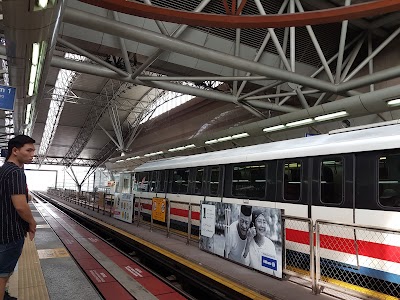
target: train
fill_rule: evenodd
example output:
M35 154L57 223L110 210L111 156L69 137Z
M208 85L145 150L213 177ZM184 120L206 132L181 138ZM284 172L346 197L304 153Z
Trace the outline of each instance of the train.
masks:
M167 198L177 204L171 213L171 226L178 229L187 226L187 203L198 204L208 202L242 204L281 209L285 216L309 218L313 221L321 220L375 227L400 229L400 120L340 129L324 134L206 153L148 161L134 169L134 196L141 199L143 216L150 216L152 197ZM321 268L328 270L332 264L337 272L321 272L323 276L328 276L350 285L373 291L375 297L383 299L397 299L400 295L400 236L395 234L389 238L375 240L368 237L368 231L356 234L353 229L322 232L324 237L329 237L330 246L321 253ZM299 229L286 224L285 228L286 264L301 269L309 270L309 246L299 234ZM192 215L192 223L197 230L200 225L200 208L196 205ZM344 240L355 246L350 251L338 246ZM355 249L364 242L364 249Z

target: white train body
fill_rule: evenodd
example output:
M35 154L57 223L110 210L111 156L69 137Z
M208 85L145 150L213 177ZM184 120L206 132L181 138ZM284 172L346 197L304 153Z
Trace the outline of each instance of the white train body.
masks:
M376 125L333 132L329 134L295 139L188 156L178 157L147 162L135 169L136 186L146 186L145 190L138 188L133 192L145 204L143 212L151 214L151 197L164 197L174 202L170 207L176 210L174 214L171 210L171 220L180 223L187 223L187 216L182 212L188 209L188 203L197 204L192 208L197 213L192 220L192 225L199 226L198 205L203 201L208 201L243 204L283 209L286 216L310 218L314 221L323 220L372 226L400 229L400 122L394 121ZM357 231L356 237L353 230L321 226L321 238L331 241L331 245L324 248L322 240L321 256L327 264L331 261L343 263L343 269L361 276L399 286L400 282L400 235L392 234L382 234L374 239L368 231ZM303 234L289 222L286 225L286 250L309 254L309 245L295 236ZM343 248L346 243L354 243L358 249L352 250Z

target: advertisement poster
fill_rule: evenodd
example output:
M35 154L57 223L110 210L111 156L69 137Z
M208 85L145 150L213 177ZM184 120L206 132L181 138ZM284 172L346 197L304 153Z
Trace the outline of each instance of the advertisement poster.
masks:
M134 200L133 198L133 194L125 193L115 193L114 196L114 218L130 223L132 223L133 209L133 204Z
M203 202L201 206L201 216L200 249L210 252L278 278L282 278L283 248L283 226L282 217L283 211L279 209L255 206L214 202Z
M164 198L159 198L155 197L151 200L153 201L153 205L152 216L153 220L156 220L162 222L166 222L166 199Z
M105 203L105 193L103 192L98 192L98 203L99 207L104 207Z
M201 235L209 238L212 238L215 232L216 209L215 205L204 204L203 203L202 208L201 233Z

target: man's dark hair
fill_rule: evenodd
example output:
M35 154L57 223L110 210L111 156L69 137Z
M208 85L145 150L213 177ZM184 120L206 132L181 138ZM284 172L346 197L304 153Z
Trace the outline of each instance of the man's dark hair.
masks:
M245 216L250 216L252 213L252 206L245 205L241 205L241 213Z
M35 142L35 140L30 137L26 135L18 135L8 141L8 151L6 159L7 160L10 158L13 148L17 148L18 149L22 148L25 144L34 144Z

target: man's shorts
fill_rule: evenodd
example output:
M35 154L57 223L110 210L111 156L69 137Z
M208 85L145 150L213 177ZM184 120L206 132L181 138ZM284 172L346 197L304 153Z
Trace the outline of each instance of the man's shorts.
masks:
M0 244L0 277L2 278L6 278L12 275L18 260L22 252L22 250L24 243L24 238L7 244Z

